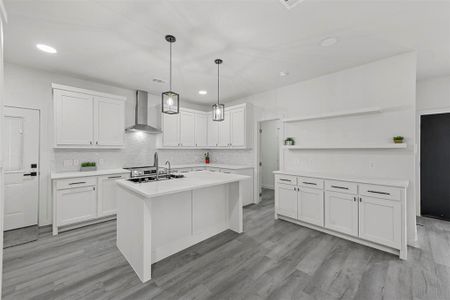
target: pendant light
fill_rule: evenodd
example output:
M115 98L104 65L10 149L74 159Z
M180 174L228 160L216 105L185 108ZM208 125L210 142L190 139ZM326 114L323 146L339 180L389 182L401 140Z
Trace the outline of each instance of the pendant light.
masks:
M176 40L175 36L170 35L166 35L165 37L166 41L170 43L170 74L169 87L169 91L163 92L162 95L162 112L168 114L178 114L179 112L179 94L176 93L172 91L172 45Z
M219 66L223 61L220 59L216 59L215 62L217 65L217 75L218 73L217 82L218 86L217 91L217 104L212 105L213 115L213 121L224 121L224 119L225 109L224 104L220 104L219 99L220 101L220 81Z

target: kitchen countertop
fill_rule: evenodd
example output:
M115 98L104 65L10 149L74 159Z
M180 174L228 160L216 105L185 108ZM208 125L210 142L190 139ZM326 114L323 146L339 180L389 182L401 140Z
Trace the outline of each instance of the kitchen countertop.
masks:
M228 169L249 169L249 168L253 169L255 167L248 165L237 165L221 164L209 163L211 164L199 163L197 164L190 164L172 165L171 168L174 169L188 168L205 167L217 168Z
M203 171L205 172L191 172L186 174L184 178L178 178L167 180L140 183L136 183L125 180L118 180L117 183L121 186L138 194L146 198L150 198L155 197L187 191L203 188L211 186L219 185L246 180L250 178L249 176Z
M379 185L396 187L407 188L409 184L409 180L394 179L372 178L359 177L353 176L335 174L317 173L313 172L291 171L274 171L273 174L281 174L297 176L306 177L325 179L344 181L348 181L367 184Z
M86 171L80 172L82 171L62 172L52 172L51 175L51 179L57 179L74 178L78 177L97 176L115 174L131 173L130 172L129 170L121 169L105 169L103 170L90 171Z

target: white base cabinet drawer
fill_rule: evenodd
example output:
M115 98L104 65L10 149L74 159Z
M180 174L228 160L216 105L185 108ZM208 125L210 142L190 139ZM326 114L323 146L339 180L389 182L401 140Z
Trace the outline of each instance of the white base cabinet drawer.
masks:
M367 196L376 198L380 198L394 200L400 200L401 196L401 194L400 190L395 188L383 186L360 184L359 187L359 194L363 196Z
M358 204L356 195L347 194L343 193L331 192L325 192L325 227L332 230L354 236L358 236Z
M295 185L296 187L297 183L297 178L296 176L286 175L276 175L275 178L277 183L282 184Z
M277 213L288 217L297 219L297 210L298 208L296 187L289 185L282 184L278 184L276 190L278 201L278 207L276 207Z
M95 177L81 177L77 178L65 179L57 180L56 183L56 189L66 189L78 187L96 186L97 182Z
M303 177L298 177L297 180L299 186L301 187L310 188L323 189L324 187L324 182L322 179Z
M401 205L399 201L394 201L365 196L360 197L359 208L359 236L364 239L395 248L400 249L401 243Z
M358 188L357 190L358 185L355 183L342 181L326 180L325 183L325 189L328 191L343 193L354 194L356 195L358 192Z
M324 195L323 190L316 189L312 188L302 188L304 187L298 189L298 219L305 222L320 226L324 226Z
M97 217L97 194L95 185L88 187L81 187L59 190L56 193L56 197L58 202L57 217L57 225L61 226L93 219Z

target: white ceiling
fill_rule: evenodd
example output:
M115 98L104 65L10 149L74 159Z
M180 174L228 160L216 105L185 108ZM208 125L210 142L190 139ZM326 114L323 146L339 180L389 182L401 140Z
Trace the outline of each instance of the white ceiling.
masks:
M311 78L407 51L416 50L418 54L418 79L450 74L450 1L419 1L370 1L366 0L344 1L328 1L306 0L288 11L278 0L169 0L75 1L5 0L8 16L8 23L5 29L5 57L7 61L52 71L61 72L98 80L133 89L144 89L158 94L168 88L168 84L155 84L153 78L168 80L168 44L163 37L169 33L175 35L177 39L173 49L174 69L173 89L181 94L181 98L200 103L210 103L216 100L216 66L213 59L220 57L224 60L221 70L222 77L221 96L224 100L230 100ZM57 48L58 54L50 55L37 51L35 43L45 43ZM336 36L339 41L336 45L326 48L319 45L322 38ZM209 91L207 96L197 95L200 88ZM289 71L289 76L279 77L280 71Z

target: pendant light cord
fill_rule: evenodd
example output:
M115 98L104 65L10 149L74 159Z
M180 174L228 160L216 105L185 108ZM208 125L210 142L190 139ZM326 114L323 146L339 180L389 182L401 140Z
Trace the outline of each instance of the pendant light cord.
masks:
M172 91L172 42L170 42L170 75L169 88L170 86L169 90Z
M218 94L217 102L219 106L219 102L220 88L220 81L219 72L219 68L220 64L217 64L218 68L218 76L217 80L218 84L218 93L217 96Z

